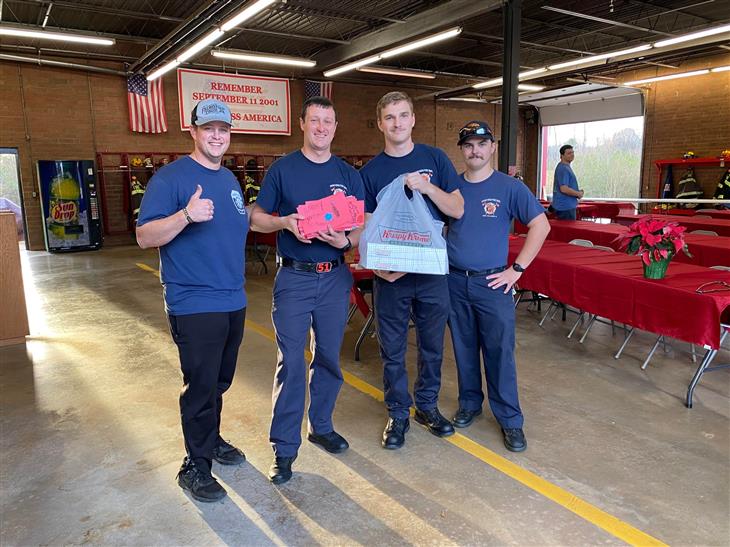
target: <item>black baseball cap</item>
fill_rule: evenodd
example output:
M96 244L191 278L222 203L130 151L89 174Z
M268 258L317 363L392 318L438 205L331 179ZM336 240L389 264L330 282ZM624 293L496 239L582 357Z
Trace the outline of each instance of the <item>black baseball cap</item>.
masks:
M457 145L460 146L470 137L479 137L495 141L492 130L486 122L482 121L470 121L465 126L460 129Z

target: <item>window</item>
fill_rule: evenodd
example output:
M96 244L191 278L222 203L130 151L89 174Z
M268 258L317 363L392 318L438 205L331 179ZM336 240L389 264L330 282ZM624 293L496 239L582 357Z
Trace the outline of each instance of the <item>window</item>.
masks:
M553 180L555 167L559 161L559 148L566 144L573 145L575 152L575 158L571 166L586 197L609 198L636 198L640 196L641 177L641 162L643 139L643 116L635 117L543 127L541 159L541 197L550 196L553 191Z

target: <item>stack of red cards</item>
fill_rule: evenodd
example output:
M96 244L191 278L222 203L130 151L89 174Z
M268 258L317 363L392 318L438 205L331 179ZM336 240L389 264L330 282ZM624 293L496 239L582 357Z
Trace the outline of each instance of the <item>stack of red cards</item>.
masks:
M319 232L326 232L329 225L336 231L348 231L364 224L364 201L358 200L352 196L347 196L342 192L337 192L320 200L308 201L297 207L297 213L305 217L298 221L298 227L303 236L308 239L316 237Z

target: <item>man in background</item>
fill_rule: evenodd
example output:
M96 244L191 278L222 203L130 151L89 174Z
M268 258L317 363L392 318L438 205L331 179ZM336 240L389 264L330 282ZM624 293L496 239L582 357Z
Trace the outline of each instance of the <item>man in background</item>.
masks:
M578 200L584 197L584 191L579 189L578 182L576 177L571 167L571 164L575 157L574 148L570 145L563 145L560 149L560 161L555 168L553 193L552 200L552 208L555 212L557 219L564 220L576 220L576 213Z

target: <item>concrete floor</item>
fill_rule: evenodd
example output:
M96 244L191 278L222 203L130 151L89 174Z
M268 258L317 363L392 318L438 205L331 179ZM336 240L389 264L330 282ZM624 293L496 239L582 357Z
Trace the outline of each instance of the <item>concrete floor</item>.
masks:
M187 497L173 481L183 455L177 399L181 381L176 351L167 331L158 279L135 263L156 267L156 254L129 246L76 254L23 253L32 335L26 346L0 348L1 438L1 545L121 544L128 545L307 545L311 544L422 545L579 545L641 543L653 538L672 545L730 545L730 370L708 373L697 390L694 410L685 409L682 399L695 366L680 352L659 353L645 373L638 368L654 338L645 333L632 342L621 361L612 357L621 339L601 324L593 330L584 346L565 338L570 326L557 320L538 329L538 315L522 306L518 314L518 361L522 405L526 415L527 452L515 455L504 450L499 430L488 411L463 433L487 460L502 457L517 465L512 476L532 473L575 496L563 504L576 508L589 504L605 512L577 514L448 441L434 437L414 424L403 450L386 452L378 444L386 416L382 403L348 383L343 387L336 412L336 429L348 438L352 449L335 457L304 441L291 482L276 488L265 479L272 453L267 441L276 346L255 324L246 330L236 379L225 400L223 435L246 451L248 462L238 468L214 468L230 495L220 503L200 504ZM380 363L374 339L364 342L362 363L352 361L352 348L363 317L355 316L343 345L343 369L375 387L382 388ZM269 330L272 276L256 275L250 266L248 320ZM449 341L444 367L441 409L449 417L457 407L455 369ZM620 532L627 525L652 537L637 540ZM408 358L412 363L415 347L412 334Z

